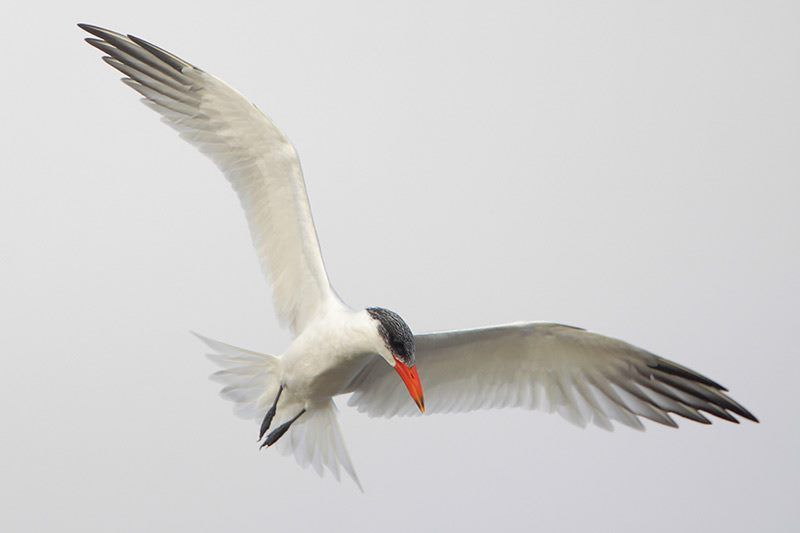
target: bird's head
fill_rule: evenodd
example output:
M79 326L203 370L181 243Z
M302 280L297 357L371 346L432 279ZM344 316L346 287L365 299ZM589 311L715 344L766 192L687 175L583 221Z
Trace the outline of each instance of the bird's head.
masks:
M373 320L382 344L377 352L393 367L404 383L411 397L415 401L421 412L425 411L422 387L415 363L415 348L414 337L409 327L397 313L383 308L372 307L365 310Z

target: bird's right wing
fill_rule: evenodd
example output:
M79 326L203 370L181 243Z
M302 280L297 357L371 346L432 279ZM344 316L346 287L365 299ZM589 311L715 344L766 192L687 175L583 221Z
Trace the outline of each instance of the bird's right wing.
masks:
M416 335L416 360L425 395L427 413L462 412L488 408L518 407L556 411L569 421L582 426L590 422L606 429L612 429L611 419L639 430L643 428L639 416L665 425L676 426L669 412L702 423L710 423L699 410L732 422L738 422L729 412L756 421L752 414L725 394L725 388L698 373L622 341L572 327L549 323L522 323L493 327ZM417 409L392 369L380 359L368 365L352 384L349 404L372 416L414 415Z
M124 74L123 82L143 96L143 102L162 116L164 121L178 131L181 137L202 151L219 167L235 190L245 213L253 241L264 272L272 287L277 316L297 334L329 304L340 301L331 288L323 263L298 157L292 145L282 132L250 102L227 84L170 53L137 37L124 35L91 25L79 24L81 28L99 38L87 38L87 42L107 54L103 59L111 66Z

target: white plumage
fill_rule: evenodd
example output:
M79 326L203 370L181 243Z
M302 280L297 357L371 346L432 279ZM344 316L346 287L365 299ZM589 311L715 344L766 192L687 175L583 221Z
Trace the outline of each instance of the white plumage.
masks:
M211 377L224 385L221 394L234 403L237 416L262 421L261 435L271 428L264 445L276 445L322 475L327 469L338 479L342 469L360 486L339 429L333 397L352 392L349 403L370 416L419 415L405 388L423 411L422 390L426 392L429 413L462 412L488 408L516 407L554 411L581 427L591 423L610 431L613 420L636 429L644 429L639 417L676 427L670 413L703 423L710 422L700 411L737 423L732 413L756 421L754 416L725 394L726 389L702 375L624 342L569 326L546 323L522 323L468 330L413 335L399 316L383 309L352 310L332 290L324 267L297 153L282 132L250 102L222 81L170 53L136 37L82 24L82 28L97 37L86 41L107 54L104 60L126 76L122 81L145 97L141 100L219 167L240 198L261 266L272 289L277 315L295 334L291 346L280 356L261 354L202 337L222 369Z

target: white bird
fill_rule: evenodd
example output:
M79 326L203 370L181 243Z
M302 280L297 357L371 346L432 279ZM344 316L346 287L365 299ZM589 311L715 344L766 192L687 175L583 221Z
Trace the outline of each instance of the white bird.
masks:
M724 393L728 390L700 374L626 342L565 325L535 322L414 335L400 316L384 308L352 309L342 302L332 288L325 271L297 154L288 139L262 112L227 84L176 56L133 35L127 36L91 25L78 25L95 37L85 41L107 54L103 59L126 76L121 81L144 96L142 101L218 166L239 196L263 271L272 288L277 316L294 332L293 342L281 356L263 354L200 337L215 353L209 356L224 369L211 376L224 384L221 395L235 402L235 414L261 422L259 439L264 447L277 443L303 466L311 465L322 476L326 468L339 480L341 467L361 487L340 434L333 397L351 393L348 404L369 415L386 417L426 413L462 412L488 408L515 407L556 411L569 421L583 427L590 423L611 431L613 421L641 430L640 416L668 426L677 426L670 413L709 425L701 411L738 424L733 414L758 422L751 413ZM423 400L423 387L428 399L427 412Z

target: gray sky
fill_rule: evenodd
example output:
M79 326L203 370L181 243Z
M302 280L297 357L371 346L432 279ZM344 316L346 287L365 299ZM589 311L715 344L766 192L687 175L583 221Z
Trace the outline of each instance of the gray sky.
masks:
M787 531L796 526L800 437L795 406L800 256L798 200L800 169L800 6L795 2L491 2L491 6L462 2L141 2L121 6L99 1L6 6L3 33L3 104L0 108L0 341L5 352L0 380L0 531L532 531ZM271 115L299 149L329 275L340 295L353 306L381 305L396 310L419 332L530 319L550 319L622 338L710 375L762 419L762 424L653 427L646 432L579 430L553 415L521 410L386 421L366 418L340 404L342 431L367 493L301 469L291 460L256 448L254 425L237 420L206 376L214 369L189 329L271 354L285 350L289 335L278 328L236 198L215 168L156 118L82 40L81 21L141 35L229 82Z

